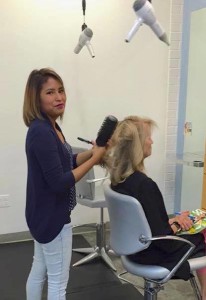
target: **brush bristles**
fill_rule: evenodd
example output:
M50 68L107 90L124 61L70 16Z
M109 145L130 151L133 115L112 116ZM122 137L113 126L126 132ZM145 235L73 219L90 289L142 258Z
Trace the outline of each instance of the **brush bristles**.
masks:
M117 118L111 115L108 115L104 120L98 132L97 138L96 141L97 146L103 147L106 146L106 145L108 141L111 137L116 127L118 122Z

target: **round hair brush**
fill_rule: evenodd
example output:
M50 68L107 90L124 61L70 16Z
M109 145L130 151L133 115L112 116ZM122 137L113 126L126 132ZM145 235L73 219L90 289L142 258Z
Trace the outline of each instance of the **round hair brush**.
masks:
M97 135L96 142L97 146L103 147L106 146L106 145L108 141L111 137L118 123L118 119L115 117L111 115L110 115L106 117L105 118L99 130Z

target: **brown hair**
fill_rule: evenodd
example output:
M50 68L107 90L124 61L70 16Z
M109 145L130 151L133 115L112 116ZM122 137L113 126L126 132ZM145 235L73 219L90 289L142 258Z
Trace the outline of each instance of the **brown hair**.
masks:
M135 171L139 170L140 171L144 171L144 147L146 135L145 124L149 125L152 129L156 124L154 121L148 118L143 118L136 116L128 116L124 120L119 122L112 137L110 141L110 145L103 159L103 166L109 171L111 179L112 184L115 185L123 181L128 177Z
M44 119L41 112L40 107L40 95L42 87L43 84L47 82L48 79L52 77L61 83L63 87L65 87L61 78L54 70L47 68L43 68L39 70L33 70L30 74L28 78L25 90L24 98L23 111L23 118L25 125L29 127L31 123L31 121L37 118L40 119ZM61 118L64 116L62 115L59 117Z

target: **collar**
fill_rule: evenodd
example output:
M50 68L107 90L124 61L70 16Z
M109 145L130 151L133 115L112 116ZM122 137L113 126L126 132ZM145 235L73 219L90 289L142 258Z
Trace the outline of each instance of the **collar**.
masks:
M47 114L41 111L41 113L42 117L46 120L44 121L47 121L52 127L53 128L52 122L51 121L47 115ZM55 125L56 129L57 129L61 132L62 132L60 127L56 121L55 120Z

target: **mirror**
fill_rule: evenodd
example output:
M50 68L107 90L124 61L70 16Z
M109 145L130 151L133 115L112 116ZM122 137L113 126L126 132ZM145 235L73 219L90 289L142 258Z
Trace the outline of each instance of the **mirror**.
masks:
M176 203L176 209L181 210L192 210L201 207L202 198L204 166L204 158L206 134L206 103L205 99L206 91L206 37L205 33L206 23L206 1L199 1L199 6L201 6L197 8L191 4L191 2L187 0L184 9L190 11L190 26L186 27L188 25L186 21L183 24L182 64L182 75L180 85L180 101L186 102L184 104L180 104L179 121L179 137L177 153L181 153L180 155L183 162L182 166L177 166L177 180L180 180L181 184L177 185L179 189L176 194L177 202L179 197L180 204ZM186 61L183 55L187 56L187 64L185 64ZM182 141L179 140L182 133L183 135ZM198 5L198 0L197 0L195 5ZM186 13L183 17L186 18ZM184 31L186 31L184 38Z

